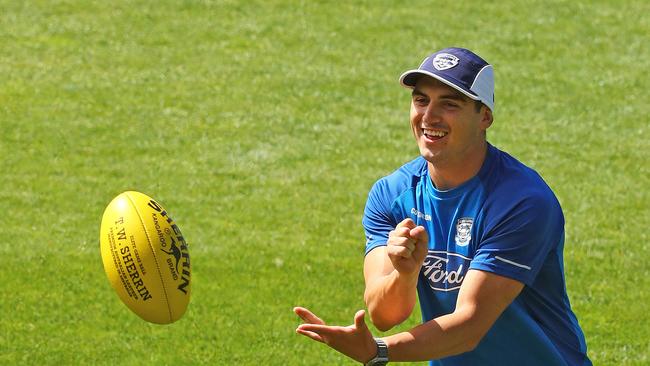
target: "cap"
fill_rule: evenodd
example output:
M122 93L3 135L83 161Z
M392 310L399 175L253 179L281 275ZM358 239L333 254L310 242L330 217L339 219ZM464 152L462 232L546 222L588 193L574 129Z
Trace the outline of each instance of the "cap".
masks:
M400 83L406 88L414 88L419 76L424 75L430 76L455 89L474 100L479 100L494 112L494 83L493 66L468 49L451 47L443 49L434 53L426 58L417 69L409 70L400 75Z

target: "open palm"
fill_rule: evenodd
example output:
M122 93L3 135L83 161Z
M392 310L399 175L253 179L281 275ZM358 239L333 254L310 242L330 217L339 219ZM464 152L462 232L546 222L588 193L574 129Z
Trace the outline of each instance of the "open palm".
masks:
M365 310L359 310L354 317L354 324L347 326L330 326L306 308L296 307L293 311L305 322L296 328L296 332L319 342L324 343L336 350L357 361L364 363L376 356L377 347L372 335L365 322Z

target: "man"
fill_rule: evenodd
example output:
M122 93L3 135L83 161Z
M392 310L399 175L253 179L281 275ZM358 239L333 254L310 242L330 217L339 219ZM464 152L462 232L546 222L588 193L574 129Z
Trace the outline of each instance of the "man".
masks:
M424 323L406 332L377 339L373 338L364 321L365 311L356 312L353 325L347 327L329 326L307 309L298 307L293 310L305 321L296 329L299 333L326 344L358 361L371 365L383 365L390 361L411 361L430 360L433 365L592 365L587 355L584 336L571 309L565 286L563 268L564 222L561 208L554 194L537 173L487 142L486 131L493 122L494 98L493 67L466 48L446 48L427 57L417 69L405 72L400 79L401 85L412 89L410 122L421 156L376 183L370 191L363 219L367 239L364 264L365 300L372 322L383 332L408 319L419 296Z

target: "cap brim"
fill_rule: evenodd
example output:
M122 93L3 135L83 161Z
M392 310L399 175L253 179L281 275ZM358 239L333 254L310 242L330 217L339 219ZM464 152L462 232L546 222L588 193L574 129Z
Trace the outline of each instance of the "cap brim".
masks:
M419 76L425 75L433 78L451 87L465 95L470 98L474 100L481 100L478 96L474 94L470 91L465 90L457 85L453 82L446 79L438 75L424 70L415 69L413 70L409 70L405 72L400 76L399 80L401 85L407 88L413 89L414 88Z

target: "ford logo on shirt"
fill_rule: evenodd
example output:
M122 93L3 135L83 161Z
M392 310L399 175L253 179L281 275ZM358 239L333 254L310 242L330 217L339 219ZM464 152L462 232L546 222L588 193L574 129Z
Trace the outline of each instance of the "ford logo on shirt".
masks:
M422 265L421 273L427 281L429 285L433 290L440 291L450 291L459 289L462 283L470 264L471 258L466 257L459 254L442 251L432 251L430 250Z

